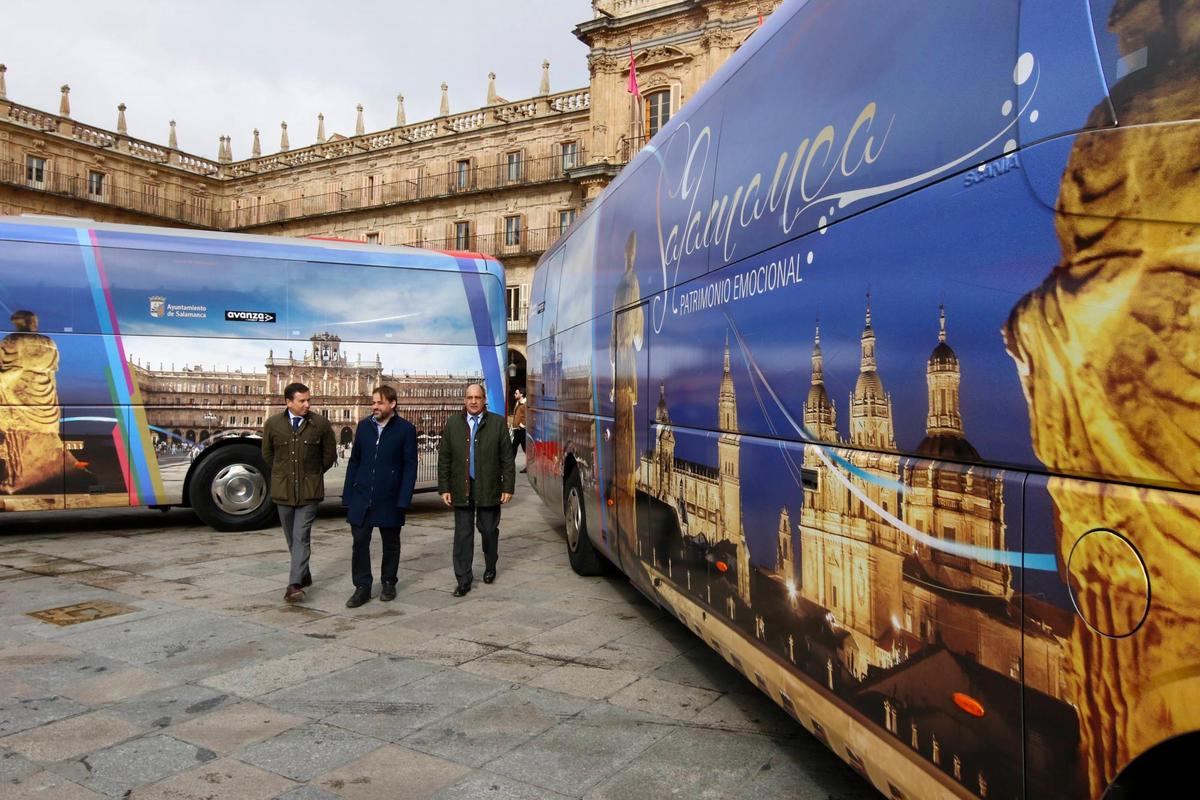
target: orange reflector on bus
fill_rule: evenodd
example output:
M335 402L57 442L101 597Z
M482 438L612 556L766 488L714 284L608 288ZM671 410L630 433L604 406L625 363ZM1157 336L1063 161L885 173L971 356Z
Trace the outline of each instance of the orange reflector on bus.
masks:
M728 570L728 564L723 561L716 561L715 565L718 571L723 573Z
M84 461L77 461L74 466L75 469L80 470L84 470L88 469L90 462Z
M614 506L614 500L610 498L610 499L607 500L607 505L610 507Z
M958 707L970 715L979 718L983 717L985 714L984 706L975 699L963 693L955 692L952 696L953 700Z

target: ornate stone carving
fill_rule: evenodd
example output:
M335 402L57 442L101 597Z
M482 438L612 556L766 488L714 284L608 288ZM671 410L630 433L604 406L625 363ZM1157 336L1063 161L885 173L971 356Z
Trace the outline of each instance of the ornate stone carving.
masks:
M609 74L623 71L625 67L614 57L605 55L589 56L589 70L591 75L602 74Z

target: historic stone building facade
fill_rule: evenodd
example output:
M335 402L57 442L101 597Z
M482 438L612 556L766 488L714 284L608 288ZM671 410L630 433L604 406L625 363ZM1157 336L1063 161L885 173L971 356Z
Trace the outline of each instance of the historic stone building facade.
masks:
M284 387L295 380L305 384L321 399L320 411L330 420L340 445L352 444L356 423L370 414L372 389L384 383L398 391L398 412L416 426L420 447L431 452L449 415L461 410L463 385L483 379L477 375L386 374L378 354L344 353L338 336L321 332L310 337L311 348L298 353L264 352L263 371L221 370L203 365L149 364L134 360L129 365L141 390L149 423L156 432L156 448L192 450L218 437L259 431L268 415L280 412Z
M648 139L754 31L780 0L593 0L594 15L573 31L589 48L590 86L552 93L548 63L543 63L539 95L512 102L497 95L491 75L486 106L452 114L449 89L443 83L439 116L409 124L399 95L394 126L380 131L364 130L361 109L354 135L326 134L321 116L304 128L316 132L315 142L292 148L298 129L282 123L276 152L263 153L263 136L255 129L250 153L235 159L229 139L222 137L217 161L179 151L172 121L164 145L128 137L125 105L118 106L114 130L78 121L71 117L69 87L63 85L56 114L8 98L4 67L0 64L0 214L36 213L85 217L101 221L179 226L294 236L332 236L382 244L483 251L499 256L507 268L511 373L516 383L523 383L528 292L535 262ZM635 99L627 90L632 49L643 96Z

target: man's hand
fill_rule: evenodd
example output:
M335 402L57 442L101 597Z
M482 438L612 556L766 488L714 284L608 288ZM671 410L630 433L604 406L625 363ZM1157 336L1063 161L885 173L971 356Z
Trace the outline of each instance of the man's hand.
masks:
M441 497L445 505L449 506L453 506L452 499L452 494L447 492L448 493L442 493Z
M510 493L501 493L500 500L501 504L505 504L509 503L513 495Z

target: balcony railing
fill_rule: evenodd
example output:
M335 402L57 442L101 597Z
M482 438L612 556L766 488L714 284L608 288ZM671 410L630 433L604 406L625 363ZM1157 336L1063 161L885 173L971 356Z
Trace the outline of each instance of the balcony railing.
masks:
M555 243L564 231L556 226L547 228L531 229L523 229L518 232L501 232L492 234L459 236L445 239L427 240L420 243L421 247L437 250L454 250L479 252L495 256L502 260L506 257L536 255L545 251Z
M622 136L618 144L618 163L623 165L629 163L637 154L650 140L650 136L643 135L641 136Z
M519 306L517 319L507 319L507 331L510 333L526 333L528 329L528 314L529 308L528 303L523 303Z
M503 163L469 167L452 171L389 182L385 182L334 192L261 204L252 204L235 208L222 214L221 227L228 229L244 229L296 219L470 194L477 192L534 185L568 179L568 170L585 162L581 151L571 156L555 156L524 160L514 165Z
M14 161L0 161L0 184L22 187L59 196L103 204L124 210L134 211L166 220L181 222L196 226L209 228L217 226L219 215L212 208L189 201L170 200L154 194L106 184L97 193L87 178L45 170L39 180L29 177L26 164Z

